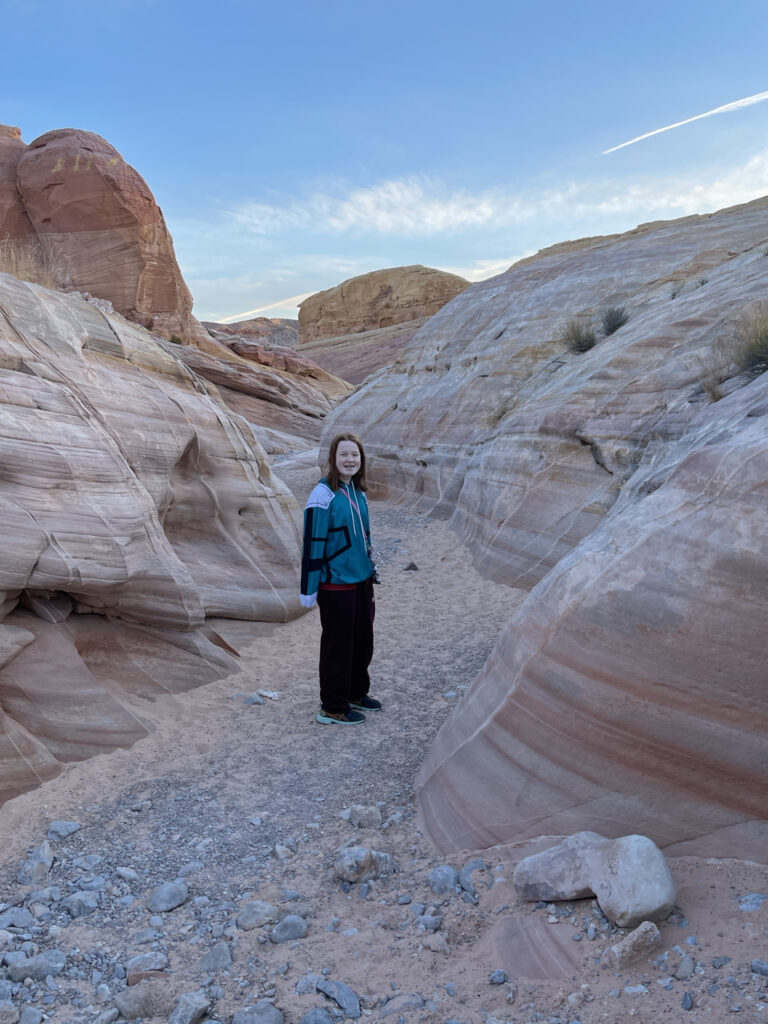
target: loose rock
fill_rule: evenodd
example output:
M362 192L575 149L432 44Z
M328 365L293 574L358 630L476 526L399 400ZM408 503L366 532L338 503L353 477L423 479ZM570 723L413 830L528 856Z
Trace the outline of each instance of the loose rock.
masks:
M580 832L573 835L550 849L526 858L517 865L513 878L516 889L524 898L532 900L567 900L596 896L601 909L610 920L621 927L634 927L644 920L655 921L666 919L675 904L676 887L662 853L653 841L643 836L633 835L610 840L591 832Z
M152 891L148 903L149 909L155 913L167 912L180 906L188 899L189 893L186 883L180 880L172 882L163 883Z
M48 840L58 840L66 838L79 830L81 826L78 822L61 820L57 820L50 823L47 833Z
M629 963L649 953L661 943L661 935L655 924L649 921L645 921L627 935L618 943L612 946L609 951L609 958L615 966L620 969Z
M53 853L47 840L34 850L28 859L22 863L17 874L17 881L21 884L33 884L46 878L51 868L53 861Z
M347 1018L358 1019L361 1015L361 1011L359 998L354 991L342 982L323 979L316 984L316 989L338 1004Z
M366 881L395 873L397 867L393 859L389 854L360 846L354 846L340 851L334 863L334 873L339 879L349 882L355 882Z
M279 915L277 908L268 902L260 900L246 902L241 908L236 919L237 927L245 932L268 923L277 922Z
M168 1024L198 1024L206 1013L210 1005L210 1001L203 990L199 990L194 992L184 993L168 1019Z
M270 938L273 943L277 944L305 937L308 932L308 926L306 921L297 915L293 914L288 914L277 924L270 930Z
M440 895L453 892L458 883L459 875L455 868L449 865L445 864L432 869L429 873L428 878L428 882L433 893Z

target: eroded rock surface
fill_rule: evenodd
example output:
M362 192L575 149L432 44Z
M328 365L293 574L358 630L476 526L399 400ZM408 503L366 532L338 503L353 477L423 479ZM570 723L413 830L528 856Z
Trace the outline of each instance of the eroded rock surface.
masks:
M65 296L0 274L0 472L5 553L0 572L0 801L59 771L62 763L130 743L146 733L148 716L134 713L136 695L180 691L232 672L238 666L233 652L205 625L208 617L283 620L297 613L299 538L293 520L294 498L271 473L263 451L245 420L231 415L212 389L145 331L77 296Z
M317 340L302 345L301 352L332 373L358 386L370 375L381 368L394 365L406 349L420 328L428 321L425 317L405 323Z
M16 127L0 125L0 243L7 238L13 240L34 237L35 233L27 215L16 185L18 164L27 147L21 138L21 130Z
M443 850L471 848L588 828L610 835L641 831L663 846L711 837L721 855L742 851L768 815L768 795L764 786L766 705L762 665L768 559L764 539L768 531L768 380L746 384L727 366L721 401L711 402L703 385L715 342L764 297L767 277L768 199L712 215L641 227L625 235L556 247L464 292L432 317L391 372L378 374L344 405L343 425L364 437L378 491L446 517L475 554L479 568L499 581L532 590L459 709L441 731L419 775L420 799L427 829ZM564 325L574 316L593 323L608 306L625 307L629 322L584 354L570 352L562 340ZM334 414L326 424L325 441L343 422Z
M217 334L213 340L222 346L220 353L207 352L192 346L167 346L190 368L217 387L227 406L246 418L269 454L280 454L303 449L317 443L323 419L340 400L352 392L352 385L328 372L306 356L286 347L265 347L246 336Z
M111 302L119 313L166 338L175 333L190 343L211 347L213 341L192 314L192 299L177 264L172 243L162 213L145 181L106 140L91 132L70 129L52 130L25 146L18 128L0 125L0 237L38 239L46 253L54 255L59 285L84 291Z

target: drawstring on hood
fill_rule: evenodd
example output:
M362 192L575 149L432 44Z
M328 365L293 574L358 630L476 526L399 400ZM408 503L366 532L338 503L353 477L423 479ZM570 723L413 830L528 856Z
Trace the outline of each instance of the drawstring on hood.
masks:
M361 525L361 532L363 537L365 537L365 530L355 490L354 484L352 482L352 494L350 497L349 484L343 482L344 492L350 505L352 512L352 517L353 533L356 537L356 528L354 511L356 513Z

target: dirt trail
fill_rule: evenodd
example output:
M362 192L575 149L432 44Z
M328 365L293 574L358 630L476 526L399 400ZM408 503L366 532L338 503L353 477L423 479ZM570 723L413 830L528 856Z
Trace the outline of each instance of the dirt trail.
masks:
M553 922L517 899L510 881L516 850L487 851L481 855L487 867L474 873L478 893L433 894L426 876L441 859L419 832L413 801L413 779L432 737L482 665L500 628L523 598L520 593L482 579L445 525L374 501L371 512L383 586L378 588L373 692L386 708L355 729L316 724L318 613L278 626L218 622L219 631L241 652L242 673L151 706L156 732L133 747L69 767L62 776L0 808L2 847L0 911L34 889L14 882L16 863L43 840L52 819L73 819L83 826L76 834L52 844L57 858L44 885L58 886L62 897L92 885L100 893L98 910L71 921L57 899L38 900L28 950L62 949L68 965L50 986L35 983L14 996L19 1007L39 1007L55 1024L106 1024L130 958L149 951L166 958L168 965L142 982L151 995L144 1021L167 1022L175 999L184 992L204 991L211 1007L207 1020L226 1022L264 998L271 999L289 1024L297 1024L313 1006L342 1011L302 979L308 972L347 984L360 997L363 1015L403 1022L584 1021L730 1020L737 1002L744 1022L768 1019L768 992L747 971L751 958L768 956L768 900L745 912L736 898L768 888L764 866L675 859L681 911L662 927L668 959L655 967L647 961L617 974L596 962L615 936L594 913L589 900L572 905ZM331 869L339 848L352 842L389 853L398 864L398 873L368 885L341 885ZM245 931L235 923L244 904L257 898L305 918L307 937L276 945L268 938L271 924ZM152 918L146 902L155 885L184 876L190 896L179 908ZM691 981L658 985L670 973L676 945L703 965ZM338 815L352 805L380 806L383 825L358 829ZM244 700L260 688L278 694L260 705ZM232 963L199 962L213 950ZM690 989L695 1010L681 1011L681 999ZM473 856L470 852L447 860L458 869ZM506 971L506 983L490 985L493 970ZM728 967L712 968L713 957L731 957ZM598 927L594 942L585 935L589 921ZM136 876L126 878L116 869L128 867ZM636 984L648 992L626 993Z

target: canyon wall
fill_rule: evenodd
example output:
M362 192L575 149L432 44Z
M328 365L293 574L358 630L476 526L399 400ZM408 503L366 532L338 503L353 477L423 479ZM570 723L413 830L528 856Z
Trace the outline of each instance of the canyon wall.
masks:
M530 593L464 701L440 732L419 776L419 798L427 830L444 851L587 829L613 835L642 831L669 849L688 840L722 855L765 840L768 794L760 781L768 764L762 630L766 609L768 511L768 382L741 377L724 340L744 329L742 318L756 317L768 283L768 200L715 214L644 226L622 235L559 245L463 292L424 325L393 369L381 371L327 420L324 440L338 429L356 429L366 443L377 492L448 518L485 573ZM564 340L572 320L587 328L621 307L628 321L585 352L572 351Z
M163 344L142 329L78 295L63 295L0 273L0 470L5 554L0 569L0 801L59 771L62 763L131 742L148 731L153 693L179 691L237 670L236 653L211 630L207 620L217 617L281 621L298 614L300 540L294 520L295 500L272 472L248 422L231 414L216 391L178 357L186 348Z

